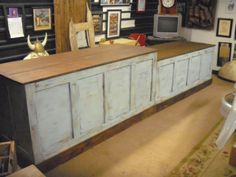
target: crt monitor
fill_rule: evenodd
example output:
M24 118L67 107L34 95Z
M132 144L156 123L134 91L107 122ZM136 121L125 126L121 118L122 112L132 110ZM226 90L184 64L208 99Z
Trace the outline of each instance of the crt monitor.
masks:
M178 37L179 35L179 31L181 26L182 20L181 15L167 15L155 14L154 16L154 20L153 35L154 37L165 38L169 38Z

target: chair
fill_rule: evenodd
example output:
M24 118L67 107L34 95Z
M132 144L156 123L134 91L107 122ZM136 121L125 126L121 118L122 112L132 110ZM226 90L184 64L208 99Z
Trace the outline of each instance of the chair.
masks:
M87 10L87 22L81 23L73 23L72 19L69 24L69 35L71 50L74 51L79 50L78 45L77 34L84 31L86 36L88 33L88 36L89 40L87 42L89 47L95 47L95 38L93 22L92 15L90 10L88 6L88 4L86 4Z

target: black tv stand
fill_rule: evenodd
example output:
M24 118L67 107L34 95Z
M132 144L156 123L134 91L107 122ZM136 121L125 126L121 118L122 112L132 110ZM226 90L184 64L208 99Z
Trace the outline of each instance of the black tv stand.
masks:
M185 41L186 40L182 37L178 37L166 38L160 38L152 36L148 36L147 38L147 42L146 40L147 45L154 45L164 43L177 41L181 41L181 40Z

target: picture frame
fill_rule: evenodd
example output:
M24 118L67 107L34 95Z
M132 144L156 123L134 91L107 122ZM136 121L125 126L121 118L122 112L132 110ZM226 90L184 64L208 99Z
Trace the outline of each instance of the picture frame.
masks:
M101 13L96 13L92 15L94 27L94 30L95 34L100 34L102 32L103 28L103 14Z
M227 14L231 14L235 12L235 7L236 9L235 5L236 7L236 1L234 0L224 0L226 1L225 4L225 13Z
M231 36L232 31L233 19L227 18L218 18L217 28L216 32L216 36L221 37L223 37L230 38Z
M122 11L120 10L108 10L107 13L107 19L106 38L109 39L116 38L120 37L121 21L121 15Z
M46 7L42 8L33 8L33 17L34 31L39 31L50 30L52 29L51 14L51 8L47 8Z
M3 8L5 19L5 23L7 26L7 36L9 40L16 40L20 38L24 38L25 36L25 11L24 6L20 5L17 5L14 4L10 5L4 5Z
M137 12L145 12L146 8L146 0L137 0Z
M218 51L217 62L217 66L221 67L226 63L231 61L231 57L232 43L226 42L219 42L218 45Z
M8 10L8 18L14 18L19 17L19 15L18 8L16 7L9 7Z
M125 6L130 5L131 1L129 0L100 0L100 5L103 6Z

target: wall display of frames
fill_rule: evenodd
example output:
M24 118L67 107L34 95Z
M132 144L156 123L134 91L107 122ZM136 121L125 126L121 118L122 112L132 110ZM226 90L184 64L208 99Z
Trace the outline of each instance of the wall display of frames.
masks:
M221 67L222 66L226 63L231 61L231 55L232 43L224 42L219 42L218 47L218 51L217 66Z
M118 6L123 5L130 5L130 2L132 1L128 0L100 0L100 5L103 6L108 6L106 5L110 6L109 5L113 6L117 6L118 4Z

